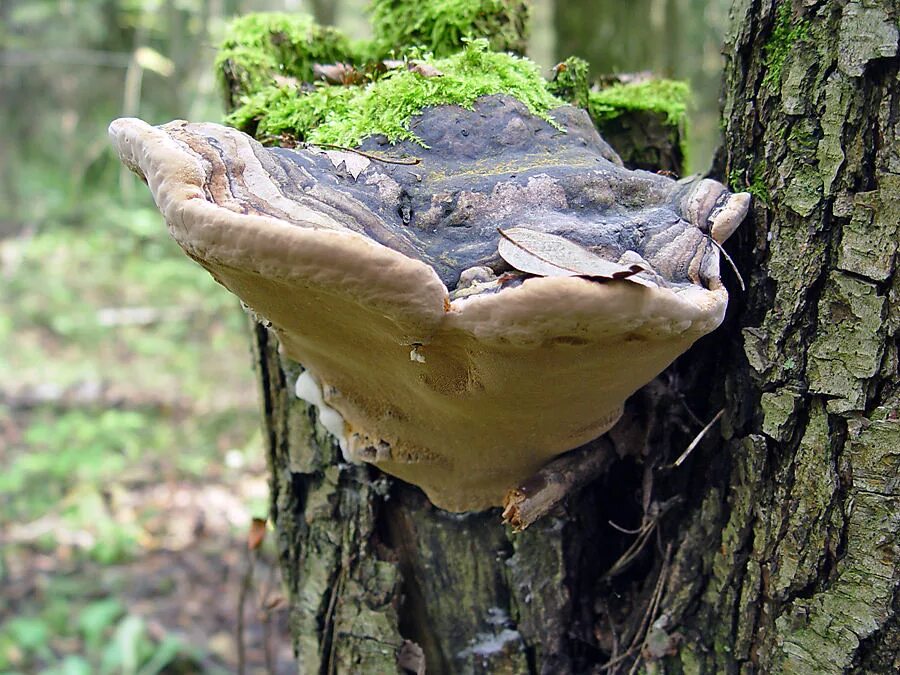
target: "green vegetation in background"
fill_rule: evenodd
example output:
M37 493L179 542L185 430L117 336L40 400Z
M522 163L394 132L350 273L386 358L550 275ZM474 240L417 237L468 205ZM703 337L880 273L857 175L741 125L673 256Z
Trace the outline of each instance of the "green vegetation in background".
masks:
M778 6L774 28L771 36L764 47L766 72L763 81L763 85L772 88L776 87L780 82L783 65L794 43L807 37L809 28L809 22L805 20L794 21L792 3L787 0L782 0Z
M576 57L570 57L563 62L557 65L554 70L554 75L548 86L551 93L575 106L587 109L589 105L590 87L590 66L586 60Z
M0 350L7 356L0 361L0 380L28 387L49 386L64 389L85 381L102 378L104 384L145 399L163 398L179 391L181 396L213 405L222 400L215 381L233 382L236 373L247 369L244 318L234 298L224 293L211 277L184 261L182 252L168 235L152 202L132 209L117 203L88 197L82 207L95 215L89 227L49 225L33 237L4 243L9 261L0 290L0 304L11 309L0 316ZM154 316L149 321L111 325L104 317L120 308L142 308ZM127 357L130 368L114 366Z
M113 598L94 600L82 606L78 601L85 588L67 588L65 584L56 583L47 592L53 598L41 612L35 615L14 617L0 624L0 673L18 673L22 663L58 663L40 671L41 675L112 675L122 673L153 675L162 672L198 672L203 650L188 645L173 635L166 635L160 640L152 637L144 619L129 613L121 602ZM60 640L81 645L80 653L57 660L54 647Z
M664 114L669 125L674 126L681 126L685 123L688 103L690 99L690 88L687 82L662 79L656 79L635 83L617 84L589 93L589 110L594 120L599 123L615 118L627 111L645 111Z
M277 139L287 136L301 141L355 146L371 135L383 134L392 142L405 139L418 140L408 128L410 118L429 105L454 104L470 108L479 97L492 94L508 94L522 101L533 114L552 122L549 111L564 103L551 94L537 66L531 61L504 53L490 51L486 40L480 39L467 43L461 51L442 59L426 59L425 63L441 74L429 76L404 68L395 69L364 87L319 86L312 93L303 93L295 84L269 87L252 97L225 120L240 129L253 129L258 137Z
M240 94L225 122L270 144L290 144L298 141L354 147L371 135L385 135L389 141L417 140L407 127L411 117L432 105L455 104L470 108L479 97L494 94L508 94L522 101L533 114L552 122L550 111L565 101L588 108L598 124L628 111L641 110L665 115L666 123L684 130L689 90L687 83L665 80L612 86L597 92L588 92L589 65L583 59L571 58L557 67L554 81L548 83L532 61L494 50L488 40L460 37L458 49L449 56L437 58L425 50L435 45L433 41L423 47L408 43L395 43L415 67L384 70L370 66L353 71L355 85L331 85L321 82L311 85L314 57L310 45L323 54L325 50L320 41L330 42L336 51L349 49L347 41L339 43L305 15L250 15L233 22L217 62L219 78ZM403 12L410 2L376 3L372 13ZM234 82L234 54L242 54L243 62ZM292 76L289 81L273 81L276 71ZM295 53L280 52L296 42ZM468 0L453 7L472 9ZM339 59L324 59L317 62L327 65ZM394 39L416 39L412 33ZM273 41L273 36L294 36Z
M448 56L460 50L467 41L487 36L492 51L524 54L527 43L529 12L528 2L521 0L371 0L370 14L374 32L372 52L376 58L383 58L413 45L439 58Z
M358 63L360 59L354 52L349 39L336 29L320 26L307 14L272 13L247 14L230 22L216 59L215 67L224 89L228 89L227 82L238 95L257 92L274 83L277 78L291 78L301 82L313 81L313 64Z
M151 634L143 619L127 611L107 579L84 574L84 569L108 569L144 555L159 520L154 503L131 505L132 496L165 480L206 485L212 476L235 485L243 470L222 468L225 453L238 453L245 465L259 458L258 412L245 393L251 379L244 318L237 305L209 276L187 261L166 232L149 198L128 210L108 196L86 195L82 210L95 215L88 226L48 222L33 236L1 240L3 268L0 303L6 310L0 316L0 379L14 401L19 392L39 392L48 399L22 407L0 405L0 517L3 527L35 532L30 539L5 541L0 564L0 585L8 581L4 560L51 556L62 572L45 577L50 586L35 596L17 600L15 617L0 607L0 672L71 673L117 673L196 672L200 666L196 648L187 646L171 634ZM106 317L111 310L143 308L158 316L147 323L110 325Z

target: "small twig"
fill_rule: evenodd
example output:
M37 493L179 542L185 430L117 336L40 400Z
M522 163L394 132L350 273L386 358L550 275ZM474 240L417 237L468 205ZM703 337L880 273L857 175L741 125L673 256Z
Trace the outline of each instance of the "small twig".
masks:
M408 159L388 158L349 147L327 143L316 143L311 145L354 153L369 159L389 164L408 165L415 165L421 163L421 159L417 157L413 157Z
M635 558L639 555L649 540L651 535L657 524L657 519L649 520L639 531L639 535L629 547L616 561L604 575L605 578L611 578L617 575L632 563Z
M276 569L276 565L272 564L269 567L269 573L259 599L260 621L262 626L263 638L263 648L266 670L269 675L276 675L277 670L273 652L271 622L271 612L273 605L269 600L269 596L274 585Z
M237 671L238 675L244 675L246 666L246 657L244 641L244 611L246 600L252 586L257 551L247 547L245 557L245 569L241 581L238 602L236 627L237 659Z
M618 657L619 646L619 639L616 627L607 604L607 610L606 617L610 628L610 632L612 640L612 650L610 660L610 662L616 661Z
M344 561L341 566L337 580L332 590L332 595L329 601L329 605L326 611L323 635L329 635L333 629L334 621L334 615L338 599L344 588L349 561ZM331 675L336 672L334 665L336 648L335 637L331 633L326 674Z
M714 244L725 258L733 270L739 282L742 292L746 292L746 285L735 263L719 242L716 241L713 237L708 234L705 234L709 241Z
M643 533L646 527L646 524L643 524L639 527L635 529L629 529L621 526L617 524L612 520L608 520L608 524L615 529L625 534L630 534L635 535Z
M513 532L521 532L537 520L548 513L568 496L605 472L616 457L615 453L609 441L602 438L580 449L567 453L551 461L534 475L517 487L508 491L504 499L503 523L511 525Z
M639 529L633 532L629 532L610 521L611 526L621 531L638 535L629 547L610 568L604 575L605 578L611 578L619 574L633 562L649 541L654 531L659 531L658 525L662 518L667 513L676 505L681 502L681 497L677 495L663 502L654 502L652 506L645 511L643 522Z
M608 661L600 667L600 671L610 670L617 667L618 665L632 656L636 649L635 647L631 647L617 657Z
M247 598L253 586L253 577L261 546L266 535L266 520L253 517L249 530L246 544L245 567L240 586L238 602L236 628L237 654L237 671L239 675L244 675L246 664L246 658L244 640L244 610Z
M661 600L665 583L668 577L672 544L669 543L650 601L642 618L639 631L636 633L630 649L639 649L639 654L643 652L649 630L653 622ZM640 655L632 665L628 675L634 675L642 660Z
M713 418L697 435L688 446L685 451L681 454L671 466L675 468L679 467L687 458L699 444L705 436L724 414L725 409L721 409Z

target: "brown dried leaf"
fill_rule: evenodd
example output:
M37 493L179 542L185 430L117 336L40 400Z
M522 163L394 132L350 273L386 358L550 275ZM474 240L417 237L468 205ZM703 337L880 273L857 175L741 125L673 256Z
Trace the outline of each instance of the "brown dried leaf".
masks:
M358 178L359 174L367 168L372 161L363 155L357 153L338 150L328 150L324 152L337 170L343 164L348 174L349 172L355 181Z
M408 66L409 71L416 73L424 77L430 78L431 77L442 77L443 73L432 65L422 61L411 61Z
M265 519L253 518L248 534L247 545L249 550L257 550L263 544L267 529Z
M313 74L314 78L324 80L328 82L338 84L342 82L345 69L344 65L340 63L330 64L319 64L313 64Z
M629 279L639 272L646 271L642 266L635 264L626 266L604 259L584 247L561 236L520 227L499 230L501 237L498 246L498 252L503 259L517 270L539 276L579 276L595 279Z
M336 63L332 64L313 64L313 71L314 78L321 79L333 84L340 84L345 85L356 84L364 79L364 75L354 67L350 65L342 63Z

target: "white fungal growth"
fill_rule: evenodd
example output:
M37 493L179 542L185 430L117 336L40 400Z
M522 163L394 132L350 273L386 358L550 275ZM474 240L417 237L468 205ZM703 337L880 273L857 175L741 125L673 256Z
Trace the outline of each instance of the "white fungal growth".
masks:
M492 628L491 632L479 632L474 639L470 640L469 646L457 654L457 658L466 658L471 655L484 658L503 651L508 643L521 641L521 636L519 632L506 626L509 622L509 616L500 608L493 607L488 610L487 622Z
M341 449L344 459L349 462L353 461L349 448L346 425L340 413L326 404L323 397L321 388L316 380L307 369L298 378L295 385L295 395L316 408L318 419L324 428L336 438Z

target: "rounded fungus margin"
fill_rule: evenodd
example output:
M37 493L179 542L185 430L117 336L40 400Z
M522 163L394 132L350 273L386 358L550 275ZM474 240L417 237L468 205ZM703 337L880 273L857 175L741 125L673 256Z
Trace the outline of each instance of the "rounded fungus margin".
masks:
M122 161L146 180L174 238L190 256L273 327L287 355L303 365L320 388L316 399L343 418L344 452L422 488L435 505L454 512L500 506L506 493L556 456L601 436L619 419L624 400L722 321L729 296L718 276L719 251L710 239L724 240L742 220L749 204L745 194L732 195L713 180L681 182L653 174L627 171L586 120L573 107L554 111L567 127L567 135L501 97L487 97L473 112L447 105L426 111L413 123L430 147L386 145L373 138L364 157L418 155L420 165L360 160L314 148L293 151L264 148L242 132L217 125L174 122L156 128L136 119L115 120L109 132ZM575 271L558 276L531 276L510 268L496 252L501 227L523 227L570 239L594 254L641 270L636 279L590 278ZM472 289L462 293L454 286L477 276Z

